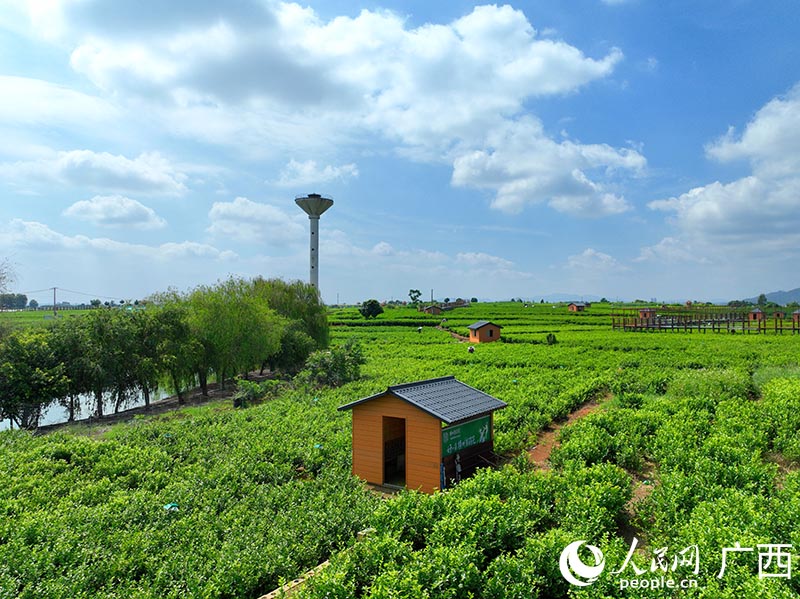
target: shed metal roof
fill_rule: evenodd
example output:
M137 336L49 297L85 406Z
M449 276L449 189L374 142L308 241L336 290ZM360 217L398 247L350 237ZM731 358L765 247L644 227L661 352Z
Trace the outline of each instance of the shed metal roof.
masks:
M478 321L467 327L468 329L472 330L476 330L481 328L487 325L491 325L495 326L499 328L503 328L501 326L496 324L489 321L481 320L483 321Z
M453 376L438 378L391 386L384 392L373 395L339 407L338 410L348 410L362 403L390 394L413 405L447 424L467 419L499 409L505 408L507 404L460 381Z

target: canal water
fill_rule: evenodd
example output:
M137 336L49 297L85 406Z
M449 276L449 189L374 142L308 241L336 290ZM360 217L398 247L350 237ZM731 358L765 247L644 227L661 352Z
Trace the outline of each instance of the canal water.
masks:
M39 422L39 426L64 423L68 421L69 413L68 409L56 402L43 412ZM75 421L86 420L95 413L95 400L93 395L80 395L78 399L75 412ZM144 395L140 393L130 398L120 406L120 412L134 408L144 406ZM107 415L114 412L116 397L106 398L103 404L103 413ZM160 388L151 394L151 402L167 398L171 394L165 389ZM0 431L7 430L12 427L9 419L0 421Z

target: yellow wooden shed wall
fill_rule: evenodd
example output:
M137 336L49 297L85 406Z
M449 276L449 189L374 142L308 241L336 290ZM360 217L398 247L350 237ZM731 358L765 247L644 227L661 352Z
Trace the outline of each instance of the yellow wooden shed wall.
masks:
M499 327L493 324L489 324L477 329L470 329L470 342L477 343L485 343L497 341L500 339L501 332ZM494 332L490 338L489 334L490 328Z
M441 445L441 421L406 402L388 393L380 397L352 407L352 452L353 474L371 483L383 485L383 417L404 418L406 422L406 486L410 489L417 489L430 494L440 486Z

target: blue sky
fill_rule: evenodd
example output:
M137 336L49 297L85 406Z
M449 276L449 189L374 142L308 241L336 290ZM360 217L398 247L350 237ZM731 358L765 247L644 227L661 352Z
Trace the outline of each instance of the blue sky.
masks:
M292 198L315 191L334 198L335 205L321 220L320 286L326 302L405 298L411 287L441 297L538 298L553 293L651 299L731 299L800 286L796 271L800 250L800 17L795 2L606 0L479 5L463 2L321 2L298 4L267 1L119 2L50 0L0 4L0 251L16 268L15 292L57 287L102 297L137 298L171 287L186 289L233 275L308 278L308 220ZM89 297L64 291L61 298L76 303Z

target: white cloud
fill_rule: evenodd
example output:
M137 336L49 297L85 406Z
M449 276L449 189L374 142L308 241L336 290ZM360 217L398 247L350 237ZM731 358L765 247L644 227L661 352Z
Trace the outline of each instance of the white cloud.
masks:
M765 180L755 176L749 176L727 184L716 182L692 190L677 197L651 202L648 207L655 210L674 212L674 223L680 231L685 241L703 246L703 251L724 253L735 250L739 256L774 251L796 251L800 246L800 177L775 180Z
M3 229L2 244L9 247L22 248L34 248L41 251L70 251L75 250L84 251L89 250L104 255L146 259L154 261L193 257L220 260L229 260L236 257L236 253L221 250L209 245L190 241L165 243L157 246L152 246L122 242L106 238L92 238L81 235L69 236L55 231L43 223L13 219Z
M31 177L24 178L19 185L7 175L2 163L13 161L27 161L52 157L54 153L51 147L63 143L64 139L94 137L95 143L99 139L129 140L133 134L123 123L124 112L111 100L72 89L63 85L27 77L0 75L0 175L8 183L17 187L29 187Z
M646 60L640 63L640 68L647 72L654 72L658 70L660 65L658 59L654 57L648 57Z
M432 126L421 119L434 105L465 108L443 112L459 120L472 111L498 107L516 110L523 97L568 92L609 73L622 56L617 49L598 60L585 57L578 49L561 41L541 40L523 13L508 6L478 6L473 12L446 25L428 24L409 30L403 17L393 12L363 10L356 18L338 17L324 23L314 11L288 2L248 6L249 19L239 18L244 5L181 14L181 27L171 27L162 5L157 12L165 18L143 22L142 16L134 16L140 36L125 35L127 28L113 27L112 20L88 19L84 16L113 12L116 21L121 21L121 10L105 10L97 3L88 3L80 12L71 6L61 23L66 37L75 41L71 65L104 89L162 95L174 99L245 103L255 100L305 106L341 106L341 102L366 98L376 119L402 125L396 113L403 113L405 122L414 121L413 127Z
M34 126L41 125L66 128L75 131L83 131L88 128L95 130L107 123L119 119L120 113L117 107L105 99L80 92L64 86L37 79L14 76L0 75L0 123L15 126Z
M590 272L595 275L617 271L627 270L627 268L610 255L596 250L592 248L587 248L580 254L569 256L567 260L567 267L576 271Z
M361 288L364 280L379 282L380 288L397 290L397 281L409 281L408 285L426 289L435 286L438 293L453 296L475 294L475 289L479 288L490 294L500 293L504 296L513 293L509 290L521 282L535 279L532 273L515 269L512 262L496 256L479 252L463 252L451 254L424 248L397 248L383 240L371 246L364 246L352 241L347 234L339 230L328 230L320 240L320 275L324 278L330 276L331 280L328 286L344 291L349 288ZM480 273L480 279L475 279L475 273Z
M800 130L800 86L796 86L786 97L773 99L758 111L738 139L732 129L724 136L706 147L708 157L724 162L746 160L750 163L751 174L728 183L715 182L692 189L676 197L650 202L650 209L674 213L671 221L677 229L680 242L696 247L706 257L743 260L756 255L784 258L797 254L800 249Z
M574 196L566 195L555 196L548 204L558 211L581 217L598 217L619 214L632 209L624 198L611 193L602 193L597 185L587 181L589 188L597 192L593 195ZM580 174L576 174L576 180L586 179Z
M372 253L381 256L389 256L395 253L394 249L389 243L381 241L372 248Z
M162 228L166 225L166 221L160 217L150 208L139 202L123 196L116 195L112 196L95 196L88 200L79 201L73 204L64 211L64 215L82 220L88 221L100 226L117 227L130 227L144 229Z
M655 262L671 264L676 263L693 263L706 264L710 261L705 257L700 255L691 247L679 239L672 237L665 237L658 243L652 246L643 247L640 252L640 256L633 260L639 262L651 261Z
M267 204L257 203L243 197L238 197L232 202L215 202L209 213L211 224L208 229L211 234L223 238L230 238L250 243L273 244L297 243L306 239L307 231L302 222L307 219L301 214L290 214L280 208Z
M645 168L646 162L642 155L631 149L616 149L604 144L581 144L568 140L557 142L545 135L541 123L529 116L492 132L487 143L490 149L474 151L456 158L454 165L453 184L490 189L496 193L492 206L505 212L514 213L521 211L526 205L547 202L556 210L579 216L595 217L621 213L629 209L627 201L607 190L605 184L596 182L586 173L603 180L612 181L614 176L622 171L637 173Z
M325 22L311 9L288 3L244 3L212 10L204 5L177 26L173 9L158 8L161 21L132 14L125 18L136 21L140 36L132 37L120 25L125 8L113 10L96 3L65 5L54 11L51 26L74 45L71 65L109 93L158 102L166 125L182 133L239 144L264 145L265 137L274 145L287 138L324 147L330 136L374 130L398 142L413 155L439 161L457 147L481 142L486 130L521 112L527 98L568 93L610 74L623 56L618 48L597 59L585 56L579 49L563 41L542 38L521 11L508 6L477 6L471 13L446 24L428 24L409 29L403 16L392 12L363 10L355 17L338 17ZM203 114L203 128L190 127L186 110Z
M462 252L456 254L455 262L461 264L478 269L491 269L496 268L509 269L513 267L514 263L503 258L480 252Z
M415 273L421 263L432 269L444 268L446 264L452 263L452 258L441 252L422 249L397 249L387 242L381 241L370 247L364 247L353 242L345 232L337 229L327 230L320 240L320 254L322 259L328 256L332 257L341 266L352 268L354 260L358 260L359 267L365 267L369 264L375 263L396 268Z
M31 185L44 181L73 185L104 192L182 195L187 189L185 184L186 176L157 152L143 153L133 159L104 152L95 152L88 150L61 151L53 156L33 161L0 164L0 175L13 180L32 181Z
M35 23L72 49L71 66L107 93L146 112L172 133L233 147L260 156L322 149L356 143L377 135L395 144L386 148L417 160L453 164L453 184L491 189L494 208L515 213L529 205L546 201L555 210L584 217L623 213L630 207L613 183L645 168L644 156L634 150L550 139L536 119L522 117L531 98L572 93L612 73L624 56L617 47L594 59L566 41L541 36L523 12L506 5L476 6L472 12L450 22L409 27L406 17L387 10L363 10L356 16L323 20L314 10L292 3L242 2L227 6L199 3L191 13L159 4L154 13L95 2L68 3L54 0L52 9L35 14ZM357 177L355 164L327 165L292 160L278 177L279 185L296 186ZM512 156L508 144L519 152Z
M359 173L356 165L352 163L339 166L326 165L321 169L313 159L302 162L292 159L282 171L277 183L282 186L289 187L295 187L320 183L325 183L336 180L343 180L358 177Z
M572 92L591 81L608 75L623 56L616 48L600 60L585 57L580 50L561 41L540 39L522 12L507 6L482 6L448 25L427 25L414 30L393 33L372 52L349 56L361 63L366 83L376 77L383 83L379 88L369 90L372 100L367 122L431 158L447 153L459 143L473 144L481 139L486 129L519 112L526 98Z
M173 242L165 243L158 246L158 251L166 258L174 258L195 257L222 260L229 260L237 258L237 254L233 251L227 250L222 251L210 245L196 242L185 241L180 243Z
M744 159L750 161L755 175L767 179L796 175L800 170L800 83L785 96L773 99L760 109L746 127L742 135L737 138L734 129L730 128L726 134L708 146L706 150L708 156L723 162Z

